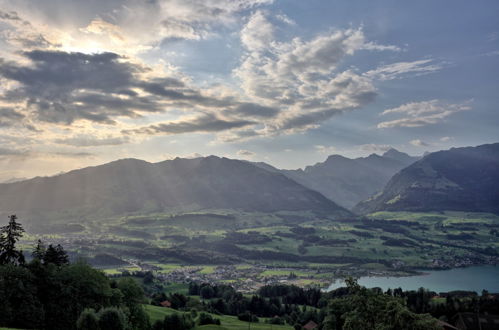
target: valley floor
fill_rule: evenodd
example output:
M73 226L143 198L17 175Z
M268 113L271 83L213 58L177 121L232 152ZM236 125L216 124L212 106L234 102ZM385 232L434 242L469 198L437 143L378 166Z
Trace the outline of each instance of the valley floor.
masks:
M364 218L338 219L306 212L250 213L231 210L211 210L202 212L143 215L106 219L83 220L77 223L67 219L42 225L30 221L27 226L28 234L22 243L28 251L37 239L60 243L71 252L74 258L83 257L109 275L150 271L166 283L177 283L191 280L212 283L229 283L241 291L250 292L265 284L281 282L302 286L317 285L325 287L335 280L350 276L401 276L415 274L417 269L443 269L482 264L497 264L499 260L499 216L485 213L443 212L421 213L399 212L379 212Z

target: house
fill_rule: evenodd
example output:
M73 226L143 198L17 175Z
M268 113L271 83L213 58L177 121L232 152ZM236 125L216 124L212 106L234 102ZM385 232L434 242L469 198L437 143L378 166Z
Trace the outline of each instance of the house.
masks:
M310 320L307 324L302 327L307 330L317 329L318 327L318 326L314 321Z
M473 313L458 313L453 319L455 325L457 329L462 330L495 330L499 329L499 315L488 315Z
M167 300L164 301L159 304L163 307L165 307L170 308L171 306L171 302Z

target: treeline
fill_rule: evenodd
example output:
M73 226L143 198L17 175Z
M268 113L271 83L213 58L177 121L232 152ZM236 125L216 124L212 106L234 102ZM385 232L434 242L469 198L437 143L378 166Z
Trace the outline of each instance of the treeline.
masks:
M0 326L27 329L143 329L149 329L149 320L141 305L146 301L142 288L137 282L130 278L123 278L118 281L110 280L104 273L93 268L84 262L70 264L68 256L61 245L46 247L40 240L32 252L32 261L26 262L24 253L16 248L17 241L22 237L24 230L17 220L16 216L11 216L8 225L0 228L0 298Z
M416 330L437 329L436 320L450 322L457 313L480 311L487 314L499 314L499 295L491 294L485 291L480 296L473 292L458 291L438 294L422 288L415 291L404 291L400 288L383 292L380 288L367 289L358 285L355 280L349 279L346 286L326 293L316 288L305 289L292 285L277 284L264 286L251 296L244 296L229 285L213 285L205 283L189 283L188 295L177 293L166 294L160 293L153 295L152 304L159 305L166 300L170 303L170 307L185 312L200 311L237 316L242 321L261 322L260 318L267 318L267 322L292 325L297 329L301 329L303 325L310 321L317 323L320 329L338 330L349 329L412 329ZM361 327L362 321L368 324Z
M244 295L228 285L212 285L207 283L199 284L191 281L188 291L188 295L177 293L166 294L162 293L153 294L151 304L160 306L167 300L170 307L182 311L202 311L214 314L237 316L239 320L250 322L260 322L260 318L269 318L267 322L275 324L289 324L301 329L301 325L312 320L319 324L324 318L326 314L321 314L321 310L313 306L319 306L320 289L303 289L296 286L283 285L262 287L258 292L250 297Z

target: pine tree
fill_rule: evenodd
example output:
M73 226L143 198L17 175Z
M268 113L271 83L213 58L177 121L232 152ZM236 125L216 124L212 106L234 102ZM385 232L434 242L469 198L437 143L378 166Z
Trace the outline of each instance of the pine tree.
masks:
M11 264L23 265L25 263L25 259L22 251L18 251L15 246L25 231L22 227L22 225L16 222L17 216L12 214L9 218L9 222L6 226L0 227L0 265Z
M32 251L32 255L34 259L43 260L46 250L46 248L42 241L39 239L37 242L37 244L33 252Z
M51 243L45 251L42 258L44 266L45 265L50 264L54 264L58 266L66 265L69 264L69 259L67 254L64 250L62 246L59 244L57 246L53 246Z

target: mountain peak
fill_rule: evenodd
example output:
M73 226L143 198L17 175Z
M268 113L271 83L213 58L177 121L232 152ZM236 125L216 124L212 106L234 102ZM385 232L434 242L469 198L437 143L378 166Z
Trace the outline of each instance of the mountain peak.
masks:
M412 163L415 159L409 155L403 152L401 152L393 148L390 148L389 150L382 154L383 157L392 159L406 163Z
M335 154L329 156L328 157L324 163L328 163L336 161L339 161L352 160L348 158L341 155Z

